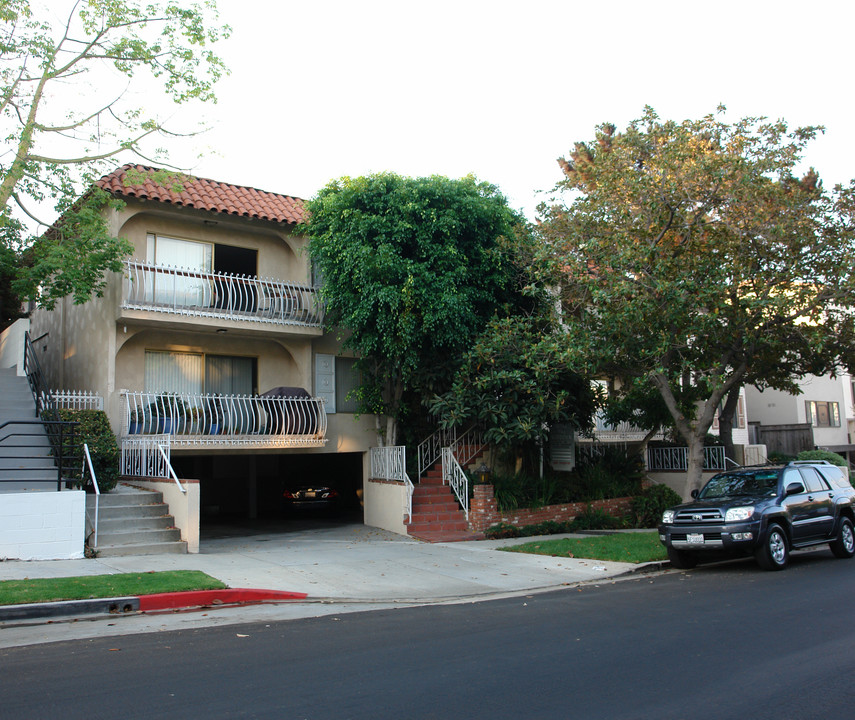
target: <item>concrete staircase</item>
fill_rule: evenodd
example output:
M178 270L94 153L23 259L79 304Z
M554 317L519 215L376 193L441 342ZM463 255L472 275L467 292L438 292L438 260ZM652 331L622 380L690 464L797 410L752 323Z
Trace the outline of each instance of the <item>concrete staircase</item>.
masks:
M174 519L168 512L168 506L163 502L162 493L138 489L120 483L110 494L100 495L98 533L98 544L94 549L100 557L178 553L187 553L187 542L180 540L180 531L174 527ZM87 495L87 527L95 520L95 495Z
M441 460L428 470L415 486L412 502L413 516L407 529L410 536L429 542L450 542L483 539L484 534L471 532L464 514L458 503L453 490L442 482Z
M14 435L0 442L0 492L47 491L57 491L57 471L51 453L50 444L43 427L39 425L8 425L0 430L0 438L15 433L25 433L25 435ZM15 367L0 369L0 425L10 421L36 421L35 402L26 377L18 377Z

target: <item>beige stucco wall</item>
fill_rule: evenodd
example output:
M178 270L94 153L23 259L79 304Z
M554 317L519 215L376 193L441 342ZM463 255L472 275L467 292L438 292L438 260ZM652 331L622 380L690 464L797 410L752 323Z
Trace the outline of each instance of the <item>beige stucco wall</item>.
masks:
M188 553L198 553L200 541L200 486L198 481L181 479L184 493L172 479L164 480L140 481L134 479L133 484L145 489L162 493L163 499L169 508L169 514L173 516L176 528L180 530L182 540L186 541Z
M309 283L309 262L305 250L306 240L282 227L269 223L235 220L222 215L189 210L176 210L168 207L131 201L115 220L118 235L129 240L134 246L133 257L139 260L146 260L147 233L161 234L181 239L240 247L257 251L257 276L299 283Z
M110 275L104 295L79 306L65 298L52 312L37 310L32 319L32 335L50 334L39 347L40 360L53 388L95 391L102 395L114 432L122 433L125 410L120 390L144 390L144 351L155 350L257 357L258 387L260 393L280 385L302 387L314 395L314 360L316 353L339 354L342 346L337 333L323 333L316 328L173 315L165 313L122 309L123 277L118 273ZM151 232L187 239L250 248L258 251L258 275L305 284L311 278L305 239L276 224L133 200L119 213L111 211L108 220L112 232L131 241L136 259L146 258L147 234ZM302 452L363 452L376 443L373 417L340 413L328 415L328 445Z
M403 483L384 481L373 481L369 479L364 482L364 524L383 529L403 535L408 535L404 521L405 514L403 510L406 497L406 489Z

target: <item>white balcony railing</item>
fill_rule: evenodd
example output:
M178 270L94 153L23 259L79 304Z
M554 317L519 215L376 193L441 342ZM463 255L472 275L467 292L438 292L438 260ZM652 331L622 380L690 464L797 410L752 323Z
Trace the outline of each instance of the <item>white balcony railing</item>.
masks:
M634 425L629 422L624 422L617 425L608 425L600 412L595 416L595 435L598 440L603 441L624 441L628 442L637 441L641 441L646 437L648 430ZM660 430L652 437L655 439L661 439L665 434Z
M270 397L204 394L172 394L122 391L124 402L124 419L123 436L130 438L137 436L169 435L171 447L211 446L298 447L323 446L326 442L327 420L323 399L308 397Z
M316 290L308 286L259 277L208 272L161 266L135 260L127 260L122 303L122 308L192 316L250 321L264 323L321 327L323 323L323 307Z
M649 471L686 471L688 467L688 447L648 447L647 452L647 465ZM704 457L703 470L724 470L726 466L724 446L706 446L704 450Z

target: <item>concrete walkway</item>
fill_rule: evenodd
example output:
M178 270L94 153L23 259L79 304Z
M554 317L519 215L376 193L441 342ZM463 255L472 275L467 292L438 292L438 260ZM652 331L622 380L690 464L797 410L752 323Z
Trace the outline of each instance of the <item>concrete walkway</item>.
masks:
M359 524L325 528L203 540L199 555L154 555L82 560L0 562L0 580L173 570L201 570L235 588L254 588L307 593L305 601L154 616L114 616L86 622L42 624L0 623L0 647L59 639L234 623L262 619L285 619L381 608L449 602L467 602L555 589L584 582L603 580L638 570L638 566L620 563L508 553L497 548L538 538L430 544Z

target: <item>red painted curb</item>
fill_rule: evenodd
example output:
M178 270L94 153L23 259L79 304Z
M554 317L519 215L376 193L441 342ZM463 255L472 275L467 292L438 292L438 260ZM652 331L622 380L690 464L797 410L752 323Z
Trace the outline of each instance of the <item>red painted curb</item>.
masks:
M305 599L308 594L296 592L237 588L233 589L194 591L164 593L139 596L139 610L144 612L168 609L196 607L225 604L242 604L259 603L269 601L277 601Z

